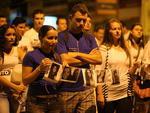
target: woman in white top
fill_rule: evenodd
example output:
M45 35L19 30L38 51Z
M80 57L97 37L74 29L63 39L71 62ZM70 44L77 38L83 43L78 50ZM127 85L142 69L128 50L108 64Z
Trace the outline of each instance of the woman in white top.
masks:
M141 24L140 23L136 23L132 25L130 31L131 31L129 37L127 41L126 41L130 49L130 52L133 59L133 63L136 62L141 62L141 60L143 56L144 43L143 28Z
M11 94L11 90L8 89L11 89L15 91L17 95L21 94L25 89L25 86L21 84L18 84L18 85L14 83L10 80L13 73L14 72L18 73L17 72L17 71L13 69L15 66L15 65L19 64L20 61L24 55L22 50L15 47L17 45L17 41L16 32L14 27L9 25L4 25L0 27L0 60L1 58L0 63L1 63L0 66L1 66L0 69L0 113L13 113L13 111L9 111L9 106L8 95ZM18 71L20 71L19 68Z
M146 70L150 71L149 70L147 67L149 63L149 59L150 61L148 54L149 56L148 50L149 52L149 48L148 46L149 44L146 45L144 50L144 44L143 29L142 25L139 23L134 23L131 28L131 32L129 38L128 43L131 49L130 50L132 54L131 55L133 59L133 63L135 62L139 62L141 64L142 70L144 72L140 73L139 74L140 68L136 72L137 79L134 85L135 95L135 113L149 113L148 109L150 109L150 99L148 95L150 95L149 89L150 87L150 79L149 75Z
M109 20L105 27L104 40L101 46L100 45L100 49L102 56L102 65L100 66L101 70L101 75L100 73L101 81L100 85L98 85L97 90L97 99L101 106L103 105L103 109L102 112L107 113L114 113L115 110L116 112L117 113L131 113L132 109L132 88L130 82L129 70L132 72L130 73L134 72L135 69L130 67L131 65L131 58L129 50L127 45L126 45L122 35L122 25L120 21L117 19L113 18ZM135 68L137 67L135 66L134 66Z
M140 75L142 76L142 79L137 80L134 85L134 88L135 92L138 96L139 97L141 98L139 99L140 98L136 98L137 100L136 99L135 113L150 113L150 48L149 50L150 46L150 41L145 45L144 49L142 63L142 71L145 71L144 72L143 74L143 72Z

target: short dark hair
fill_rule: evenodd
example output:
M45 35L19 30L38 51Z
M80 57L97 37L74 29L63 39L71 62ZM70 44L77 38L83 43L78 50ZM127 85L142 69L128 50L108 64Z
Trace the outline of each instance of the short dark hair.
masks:
M41 9L37 9L35 10L34 10L32 14L32 18L34 18L35 15L40 13L41 14L45 14L43 10Z
M68 16L72 16L78 11L83 14L87 14L86 13L89 15L88 9L85 4L81 3L74 5L70 12L70 15Z
M22 17L17 17L12 21L12 25L18 26L17 25L22 23L26 23L26 20Z
M96 32L100 29L105 29L104 25L98 24L99 25L95 25L94 30Z
M65 17L59 16L58 18L57 16L56 24L58 25L60 19L65 19L67 22L67 18Z
M0 14L0 18L5 18L8 23L8 19L7 16Z

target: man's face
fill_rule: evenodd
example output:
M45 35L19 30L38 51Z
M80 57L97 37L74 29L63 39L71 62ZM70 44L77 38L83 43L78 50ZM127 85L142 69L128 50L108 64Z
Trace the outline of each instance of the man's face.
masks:
M36 14L35 15L33 21L34 22L34 26L37 28L41 28L43 26L44 20L44 14L40 13Z
M7 24L7 19L3 17L0 17L0 26L1 26L5 24Z
M100 28L100 30L99 28L97 32L94 32L95 37L97 38L100 43L102 43L104 38L104 34L105 30L102 28Z
M25 32L26 27L26 23L21 23L16 26L16 30L20 36L23 36Z
M75 30L77 32L81 32L84 28L88 14L87 16L87 13L83 14L81 12L77 11L71 18L71 29Z

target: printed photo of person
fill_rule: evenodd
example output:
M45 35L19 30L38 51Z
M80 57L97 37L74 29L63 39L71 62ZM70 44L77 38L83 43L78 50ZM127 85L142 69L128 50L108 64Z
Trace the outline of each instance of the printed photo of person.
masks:
M77 69L74 69L71 79L72 80L77 82L78 80L79 75L81 71L79 68L75 68Z
M119 72L115 69L110 71L112 71L112 83L113 85L118 84L120 83Z
M85 73L86 77L86 85L89 86L90 86L92 81L93 81L92 72L93 71L88 69L85 71L86 75Z
M49 74L48 78L52 79L56 78L54 77L57 76L57 73L60 67L60 65L55 63L52 63Z
M103 83L105 79L105 70L99 70L95 71L97 72L97 83Z
M65 67L62 74L62 79L67 80L68 80L68 79L71 74L71 68L69 67Z

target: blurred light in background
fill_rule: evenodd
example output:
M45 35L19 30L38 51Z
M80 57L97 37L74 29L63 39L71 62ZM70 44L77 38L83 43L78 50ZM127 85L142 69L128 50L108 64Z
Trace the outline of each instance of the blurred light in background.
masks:
M56 20L57 22L57 17L55 16L45 16L44 26L45 25L50 25L56 28L57 30Z

